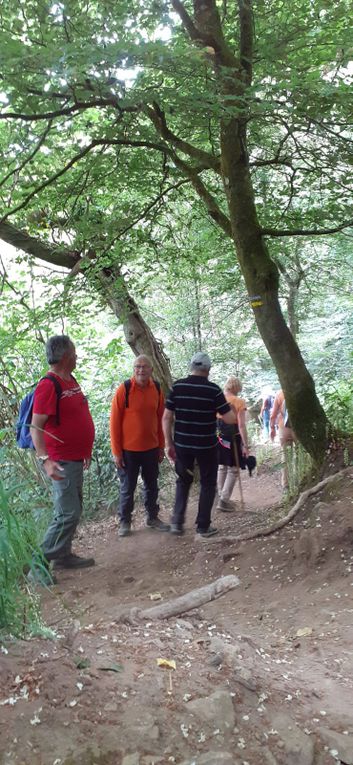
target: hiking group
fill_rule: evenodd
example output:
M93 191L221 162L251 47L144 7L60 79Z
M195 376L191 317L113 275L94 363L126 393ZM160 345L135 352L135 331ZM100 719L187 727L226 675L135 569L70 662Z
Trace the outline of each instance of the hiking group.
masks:
M196 463L199 469L200 483L196 530L198 537L207 539L218 532L211 522L211 513L218 488L217 510L231 513L236 507L231 498L240 468L248 467L250 474L257 462L250 454L245 418L246 404L240 396L241 384L237 377L229 377L223 390L209 379L211 360L205 352L198 352L191 359L189 375L174 382L165 400L160 384L152 378L152 362L143 354L135 359L132 378L119 384L112 401L110 423L111 449L120 484L118 537L125 537L131 534L134 495L139 474L142 478L147 527L153 531L166 532L179 536L183 534L187 503ZM87 400L73 374L77 358L74 343L67 335L50 337L45 348L50 371L40 380L26 405L31 407L28 423L20 422L17 441L22 446L33 446L39 463L51 484L53 503L53 517L44 537L41 548L42 555L33 560L30 576L34 581L49 584L56 580L49 567L52 560L54 568L80 568L94 565L94 559L79 556L72 552L72 542L82 511L83 472L90 464L94 438L94 426ZM158 490L159 466L166 455L176 470L176 492L170 525L159 517ZM34 444L28 443L28 430Z

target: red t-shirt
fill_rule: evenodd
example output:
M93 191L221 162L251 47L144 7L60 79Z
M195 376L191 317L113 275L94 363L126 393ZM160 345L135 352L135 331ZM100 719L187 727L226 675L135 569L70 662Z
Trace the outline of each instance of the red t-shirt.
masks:
M44 436L46 452L52 460L81 460L90 458L94 439L94 424L88 406L88 402L76 380L64 380L56 374L62 391L59 403L59 426L56 421L57 399L54 383L49 379L44 379L39 382L35 391L33 409L33 414L48 415L48 419L44 426ZM56 436L60 441L53 438L48 434Z

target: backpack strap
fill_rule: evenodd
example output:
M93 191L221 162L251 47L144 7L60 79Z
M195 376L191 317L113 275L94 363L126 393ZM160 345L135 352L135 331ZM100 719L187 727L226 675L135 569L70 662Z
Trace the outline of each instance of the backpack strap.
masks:
M55 375L49 373L42 378L40 379L49 379L53 382L56 394L56 425L58 426L60 423L60 417L59 404L62 393L62 389L60 384Z
M161 386L158 380L153 379L153 381L158 393L158 402L157 409L159 408L160 400L161 390Z
M124 381L125 393L125 408L127 409L129 405L129 394L131 386L131 379L129 379Z
M129 404L129 395L131 387L131 379L129 379L124 381L125 393L125 408L128 408ZM157 410L159 407L161 390L161 386L159 382L158 381L153 379L153 382L155 386L158 393L158 401Z

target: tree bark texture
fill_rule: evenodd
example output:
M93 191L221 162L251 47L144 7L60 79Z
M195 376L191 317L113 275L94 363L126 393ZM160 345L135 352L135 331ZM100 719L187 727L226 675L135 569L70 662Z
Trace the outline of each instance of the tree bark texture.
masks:
M160 382L165 393L170 387L172 381L169 363L161 344L154 335L142 316L135 301L129 293L119 268L115 266L102 269L97 268L92 254L88 257L81 257L80 253L46 243L6 222L1 222L0 227L0 238L17 248L26 252L34 257L57 266L70 269L71 278L75 276L80 271L94 287L98 290L117 318L122 325L126 341L136 356L143 354L149 356L152 360L155 378Z

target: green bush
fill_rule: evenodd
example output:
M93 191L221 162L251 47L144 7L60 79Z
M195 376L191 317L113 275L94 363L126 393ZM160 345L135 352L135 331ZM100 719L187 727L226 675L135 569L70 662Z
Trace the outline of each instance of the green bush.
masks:
M353 434L353 378L350 380L345 380L334 384L326 394L325 399L325 407L327 415L330 421L335 428L344 433Z
M33 630L37 630L40 622L40 612L38 599L27 585L26 578L26 572L29 568L33 552L37 551L37 543L36 522L34 517L28 513L15 513L13 507L13 500L17 493L21 490L21 486L13 486L11 492L6 490L0 481L0 632L5 635L24 636Z

